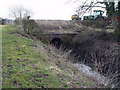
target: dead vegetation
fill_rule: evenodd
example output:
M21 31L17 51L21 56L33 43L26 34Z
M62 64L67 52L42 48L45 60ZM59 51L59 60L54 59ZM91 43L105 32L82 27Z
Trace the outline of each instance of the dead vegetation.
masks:
M36 20L36 23L39 25L40 29L44 31L44 32L48 32L51 33L49 32L56 33L72 33L76 31L82 27L82 26L80 23L78 26L78 23L71 21L57 20Z
M117 85L118 87L120 83L119 81L120 79L120 73L119 68L120 70L120 62L119 64L120 57L119 53L120 49L119 42L117 42L117 36L113 33L104 32L104 33L100 31L91 30L88 30L84 31L80 33L76 36L77 37L73 39L73 45L72 43L73 47L72 45L74 52L72 52L77 54L76 57L76 62L80 62L85 64L91 67L95 70L102 74L102 75L106 75L105 76L110 78L111 79L110 83L113 83Z

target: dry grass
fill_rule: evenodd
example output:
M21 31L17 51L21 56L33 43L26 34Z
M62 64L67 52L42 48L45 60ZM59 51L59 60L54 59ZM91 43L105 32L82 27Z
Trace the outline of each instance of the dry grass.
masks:
M46 32L60 33L72 33L76 31L81 29L82 27L82 25L78 25L78 23L70 21L58 20L36 20L36 23L39 25L40 29L45 31Z

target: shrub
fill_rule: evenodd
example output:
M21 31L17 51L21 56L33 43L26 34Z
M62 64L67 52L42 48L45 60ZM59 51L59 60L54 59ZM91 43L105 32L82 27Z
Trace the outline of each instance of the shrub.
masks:
M34 20L21 19L17 19L19 20L16 20L16 24L19 28L19 33L25 36L33 36L37 38L37 39L41 39L43 31L41 30Z

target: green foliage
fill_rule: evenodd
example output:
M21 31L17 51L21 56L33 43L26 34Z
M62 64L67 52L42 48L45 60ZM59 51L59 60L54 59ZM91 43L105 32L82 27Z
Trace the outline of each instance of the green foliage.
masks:
M30 19L31 20L27 19L23 19L19 20L20 19L16 20L16 26L17 24L20 28L20 31L19 32L25 36L30 35L28 36L33 36L39 39L41 39L43 31L42 33L42 29L41 31L38 25L37 25L35 21Z
M39 27L35 22L34 20L22 20L23 28L26 33L33 35L37 35L39 33L40 34L42 32L39 28Z
M36 88L43 87L48 87L48 84L50 88L51 87L55 86L54 83L56 83L56 88L59 84L59 83L53 80L58 77L55 74L53 78L53 73L51 73L47 70L44 69L49 67L49 64L46 62L48 61L42 62L43 58L45 61L45 57L41 55L38 54L40 53L33 53L34 49L35 48L30 46L30 45L34 45L35 43L28 39L20 37L18 37L15 35L10 35L9 33L15 29L16 28L14 28L10 26L7 26L3 28L3 42L2 46L3 50L3 88L21 88L19 87L26 88L33 88L38 87ZM50 85L50 81L51 83Z

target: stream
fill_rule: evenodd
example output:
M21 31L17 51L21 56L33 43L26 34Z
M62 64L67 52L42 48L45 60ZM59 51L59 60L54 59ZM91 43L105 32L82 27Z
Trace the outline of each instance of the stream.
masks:
M113 84L109 86L110 82L109 84L110 80L110 79L93 70L92 69L92 68L83 64L76 63L72 65L75 67L81 72L88 77L92 78L94 80L102 85L109 87L108 86L111 88L115 88L115 85Z

